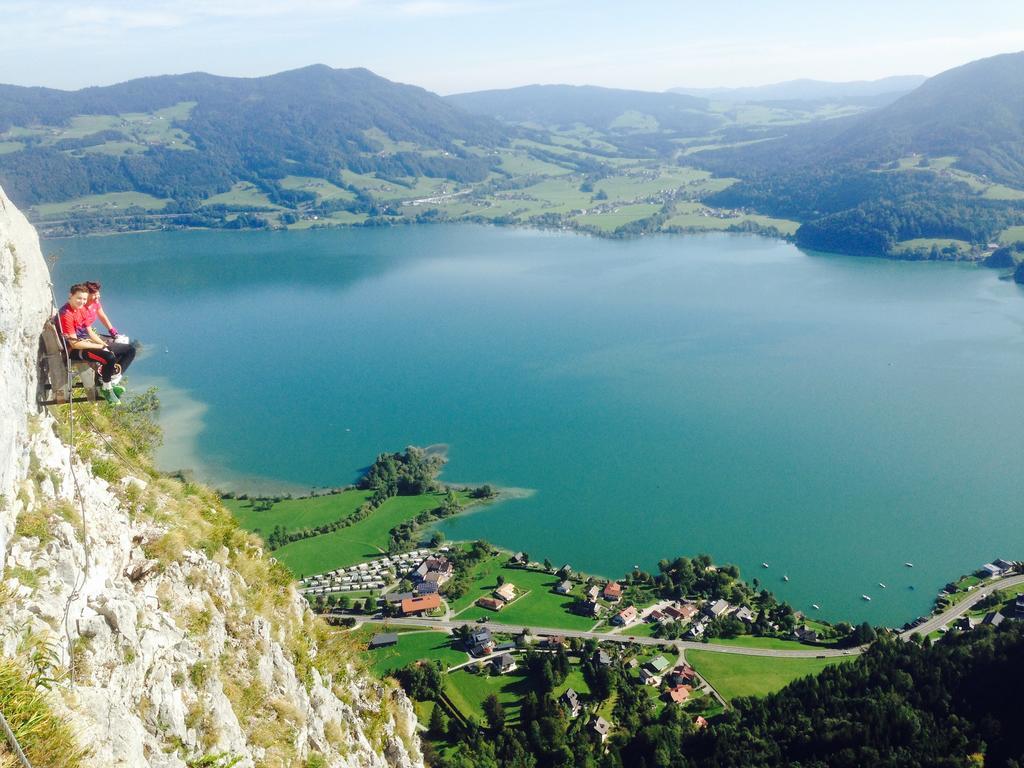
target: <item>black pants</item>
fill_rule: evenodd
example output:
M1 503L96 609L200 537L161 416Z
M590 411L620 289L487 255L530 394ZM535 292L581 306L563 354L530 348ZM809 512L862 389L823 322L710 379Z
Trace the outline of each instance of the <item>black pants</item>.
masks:
M133 345L113 343L109 348L97 349L69 349L69 361L82 361L100 364L100 379L107 384L117 371L119 365L122 372L129 366L134 358L136 350Z

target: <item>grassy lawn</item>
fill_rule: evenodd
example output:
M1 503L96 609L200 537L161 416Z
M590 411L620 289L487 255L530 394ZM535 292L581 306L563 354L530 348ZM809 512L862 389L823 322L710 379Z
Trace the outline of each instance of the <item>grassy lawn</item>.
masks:
M710 230L724 230L748 222L752 222L764 227L774 227L784 234L794 234L800 226L799 222L755 214L742 214L738 216L729 218L720 218L705 214L710 210L699 204L680 204L677 208L677 213L664 224L666 228L676 227L683 229ZM711 180L708 184L718 182L723 180Z
M589 696L591 693L590 689L584 678L583 674L578 667L573 666L561 685L557 686L553 691L553 695L556 699L562 695L567 689L571 687L579 694L583 696Z
M114 192L110 193L85 196L62 202L40 204L34 207L35 215L41 219L49 219L62 217L72 213L88 212L95 213L115 214L131 207L138 207L148 210L160 210L170 201L139 192Z
M804 676L816 674L827 667L846 660L833 658L823 659L814 658L803 659L745 656L705 651L687 651L686 659L727 701L742 696L763 696L781 689L789 683Z
M422 631L423 632L401 633L395 646L365 651L365 656L371 660L373 672L379 676L383 676L403 667L412 662L422 659L439 660L446 667L465 662L468 658L466 653L451 647L452 637L442 632Z
M253 500L224 499L224 504L232 513L243 528L268 534L278 525L290 530L296 530L308 527L312 528L347 517L357 510L361 504L370 498L372 491L348 490L338 494L297 499L286 499L272 504L271 509L264 511L255 509Z
M481 703L490 695L494 693L505 708L506 722L513 723L518 721L521 699L534 688L532 683L521 668L500 677L491 676L487 673L474 674L462 668L445 677L445 689L450 699L463 714L469 718L475 718L482 722L484 717Z
M969 251L972 245L966 241L956 239L944 238L916 238L911 240L899 241L896 245L896 251L905 251L917 249L930 249L933 245L941 249L952 246L964 251Z
M999 237L999 242L1006 244L1020 241L1024 241L1024 226L1015 226L1003 230Z
M579 225L595 227L605 232L612 232L624 225L652 216L660 210L661 206L656 204L637 204L633 205L623 205L607 212L599 213L590 213L574 218Z
M341 188L324 179L300 176L287 176L281 180L281 186L287 189L304 191L316 194L318 200L333 200L337 199L352 200L356 197L352 192Z
M472 621L482 616L486 616L497 622L505 624L587 630L594 624L593 619L569 613L568 609L576 599L571 595L559 595L551 590L560 581L559 577L540 572L501 567L482 569L465 596L458 601L458 605L465 605L491 593L497 587L496 576L500 573L506 581L514 584L521 596L498 612L472 605L457 616L461 620ZM578 584L575 591L579 591Z
M350 526L325 534L294 542L274 551L273 555L297 575L312 575L377 558L386 552L389 541L389 530L399 524L415 517L421 512L435 508L441 504L444 494L427 494L418 496L402 496L389 499L369 516ZM467 501L468 494L462 494L463 504Z
M208 206L217 205L223 205L229 207L252 207L279 208L271 202L267 196L254 185L248 182L238 182L227 192L209 197L204 204Z

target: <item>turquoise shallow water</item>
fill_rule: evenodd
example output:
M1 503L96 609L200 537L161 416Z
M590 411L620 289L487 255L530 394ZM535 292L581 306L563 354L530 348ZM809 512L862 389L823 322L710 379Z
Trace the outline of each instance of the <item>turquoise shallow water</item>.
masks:
M448 443L451 452L445 478L534 489L534 494L459 518L446 526L448 536L479 537L594 572L617 576L635 564L652 570L659 558L710 552L719 562L730 561L809 613L817 602L824 617L898 624L927 610L941 583L995 557L1024 558L1023 477L1018 468L1024 413L1016 404L1024 372L1024 292L994 273L967 265L904 263L808 254L784 243L749 236L711 235L608 241L570 235L482 227L424 226L398 229L262 233L167 233L48 242L58 286L86 277L103 280L105 304L118 326L147 344L147 355L136 363L134 380L164 383L165 401L191 425L164 462L191 463L222 484L320 486L348 483L377 452L415 444Z

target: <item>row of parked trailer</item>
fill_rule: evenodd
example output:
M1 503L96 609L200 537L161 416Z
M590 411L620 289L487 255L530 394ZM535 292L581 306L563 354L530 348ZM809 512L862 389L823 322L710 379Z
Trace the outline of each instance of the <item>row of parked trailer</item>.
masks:
M420 549L387 556L378 559L300 579L299 591L304 594L328 594L342 592L382 589L389 583L393 582L399 573L404 575L418 568L433 551L429 549ZM444 547L439 551L447 551L448 547Z

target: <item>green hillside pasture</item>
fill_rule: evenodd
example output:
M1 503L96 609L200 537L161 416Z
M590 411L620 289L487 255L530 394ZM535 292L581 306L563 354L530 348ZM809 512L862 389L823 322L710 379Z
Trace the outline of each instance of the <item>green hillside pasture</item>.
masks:
M1000 184L994 184L987 187L982 195L987 199L1000 200L1024 200L1024 191L1016 189Z
M355 195L349 191L338 187L325 179L290 175L281 180L280 185L286 189L310 192L316 194L318 200L335 200L340 199L348 201L355 199Z
M522 151L501 151L501 167L509 173L516 175L558 176L571 173L571 170L533 157Z
M1003 230L999 237L999 241L1004 244L1018 242L1024 242L1024 226L1015 226Z
M493 219L500 216L516 216L522 214L532 204L524 201L484 198L486 199L470 199L462 196L434 204L423 206L405 206L402 214L414 216L418 213L433 208L437 209L450 219L479 218Z
M486 665L483 673L471 673L463 668L445 676L445 690L452 702L465 716L484 721L482 703L490 694L495 694L505 709L507 723L514 724L518 722L521 699L533 689L532 681L524 674L522 668L502 676L491 676ZM522 661L516 657L517 665Z
M741 214L735 217L727 218L721 218L701 213L710 210L699 204L684 204L677 207L677 213L664 224L665 228L677 228L689 230L716 231L725 230L749 221L765 227L774 227L783 234L794 234L800 226L799 222L756 214ZM711 180L716 182L726 180Z
M575 209L584 209L590 207L592 194L579 191L579 182L575 179L549 179L525 188L520 191L526 198L534 200L538 205L534 206L534 213L566 213Z
M212 196L206 199L204 205L210 206L217 205L223 205L229 208L236 208L240 207L278 209L279 207L271 202L268 197L253 184L248 182L238 182L233 185L232 189L227 192Z
M402 141L395 141L380 129L375 127L362 131L365 137L377 143L381 146L381 151L387 153L410 152L422 151L422 148L414 142Z
M779 690L791 682L804 676L817 674L827 667L848 660L839 658L789 658L746 656L705 651L686 651L686 659L725 699L730 700L742 696L763 696Z
M896 252L903 252L915 250L926 249L930 250L933 245L941 249L946 247L953 246L964 252L970 251L972 246L969 242L961 240L948 238L916 238L897 242L895 248Z
M620 174L603 178L595 184L595 191L604 190L611 200L631 201L641 199L663 192L670 192L689 185L696 186L708 181L711 175L707 172L687 167L671 167L653 171L644 169L638 172Z
M443 494L427 494L418 496L400 496L389 499L366 518L348 527L329 533L294 542L274 551L274 556L297 575L321 573L378 558L387 551L390 529L401 523L414 518L421 512L439 507L443 500ZM462 502L466 503L466 496L462 494Z
M593 619L569 613L569 609L575 600L573 595L559 595L552 590L559 581L558 577L542 572L503 567L479 576L459 603L464 605L469 597L470 604L480 597L490 595L497 586L496 577L499 573L508 581L515 585L520 596L497 613L472 604L456 617L468 622L484 616L503 624L556 628L561 629L588 630L594 623ZM578 584L574 591L579 591Z
M453 637L443 632L424 631L399 633L397 645L373 650L366 650L363 655L370 660L374 674L382 677L413 662L423 659L440 661L445 669L466 661L470 658L465 652L452 647Z
M620 227L638 220L645 219L655 214L660 210L661 206L656 204L635 204L618 206L611 211L598 213L590 213L575 217L574 221L582 226L595 227L604 232L613 232Z
M610 122L608 128L615 129L649 133L657 132L659 128L659 124L656 118L652 115L635 110L627 110Z
M336 494L295 499L286 499L272 504L270 510L262 511L254 508L256 503L252 500L224 499L224 505L236 518L241 526L247 530L267 534L277 526L281 526L289 530L299 530L305 528L312 528L347 517L353 513L373 494L369 491L352 489Z
M127 208L138 207L150 211L159 211L170 201L139 192L114 192L110 193L85 196L58 203L45 203L34 206L35 218L42 220L62 218L72 213L107 214L123 213Z

